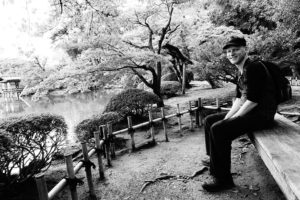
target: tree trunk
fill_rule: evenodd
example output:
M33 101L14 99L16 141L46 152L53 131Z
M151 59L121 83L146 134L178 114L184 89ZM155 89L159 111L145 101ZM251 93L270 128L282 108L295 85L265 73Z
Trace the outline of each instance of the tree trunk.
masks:
M163 99L161 93L161 78L158 77L158 74L157 76L153 75L153 80L152 87L151 87L154 94L156 94L161 100L161 102L156 106L160 107L164 106Z
M153 88L152 89L154 94L155 94L159 97L161 101L156 105L159 107L163 107L164 105L163 98L160 91L160 87L158 88L156 84L153 84Z

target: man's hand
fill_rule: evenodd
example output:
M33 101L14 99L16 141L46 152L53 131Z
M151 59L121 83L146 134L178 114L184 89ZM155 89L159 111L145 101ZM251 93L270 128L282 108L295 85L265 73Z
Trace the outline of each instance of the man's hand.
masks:
M226 115L224 119L227 119L232 117L240 108L241 104L241 100L240 98L236 98L230 110Z
M249 112L255 107L259 104L258 103L250 101L251 100L246 100L246 101L240 108L231 118L242 116Z

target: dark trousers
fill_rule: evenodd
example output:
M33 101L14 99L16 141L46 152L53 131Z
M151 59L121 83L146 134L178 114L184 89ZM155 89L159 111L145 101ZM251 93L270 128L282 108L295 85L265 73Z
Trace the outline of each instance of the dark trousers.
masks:
M234 139L246 133L256 130L265 128L269 126L273 120L268 120L263 117L256 115L247 115L240 117L229 119L224 120L226 113L218 113L207 116L204 121L205 135L206 149L207 153L210 157L210 173L215 177L220 180L231 180L232 178L230 169L231 167L231 144Z

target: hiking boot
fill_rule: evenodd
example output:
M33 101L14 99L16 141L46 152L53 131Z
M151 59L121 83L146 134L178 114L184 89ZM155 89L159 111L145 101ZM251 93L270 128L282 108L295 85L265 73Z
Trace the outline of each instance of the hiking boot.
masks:
M202 186L205 191L213 193L216 192L218 192L230 189L234 187L235 187L234 183L232 179L224 180L219 180L215 178L213 181L209 182L205 182Z
M208 167L210 167L210 158L211 157L207 156L201 160L202 165Z

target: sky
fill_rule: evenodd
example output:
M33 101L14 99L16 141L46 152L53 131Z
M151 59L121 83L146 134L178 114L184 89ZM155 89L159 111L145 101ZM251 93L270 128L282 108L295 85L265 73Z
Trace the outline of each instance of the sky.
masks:
M9 58L20 57L19 52L20 48L25 50L36 49L39 53L41 57L46 57L53 53L53 49L51 46L51 41L48 39L50 38L33 36L37 24L41 24L47 20L49 16L51 7L48 0L0 0L0 59ZM123 8L136 8L140 6L139 0L125 0L122 2L126 1Z
M27 48L38 45L42 45L42 40L38 38L31 36L34 31L35 25L44 21L48 18L50 10L48 0L2 0L0 3L0 58L13 57L17 56L18 51L18 47Z

